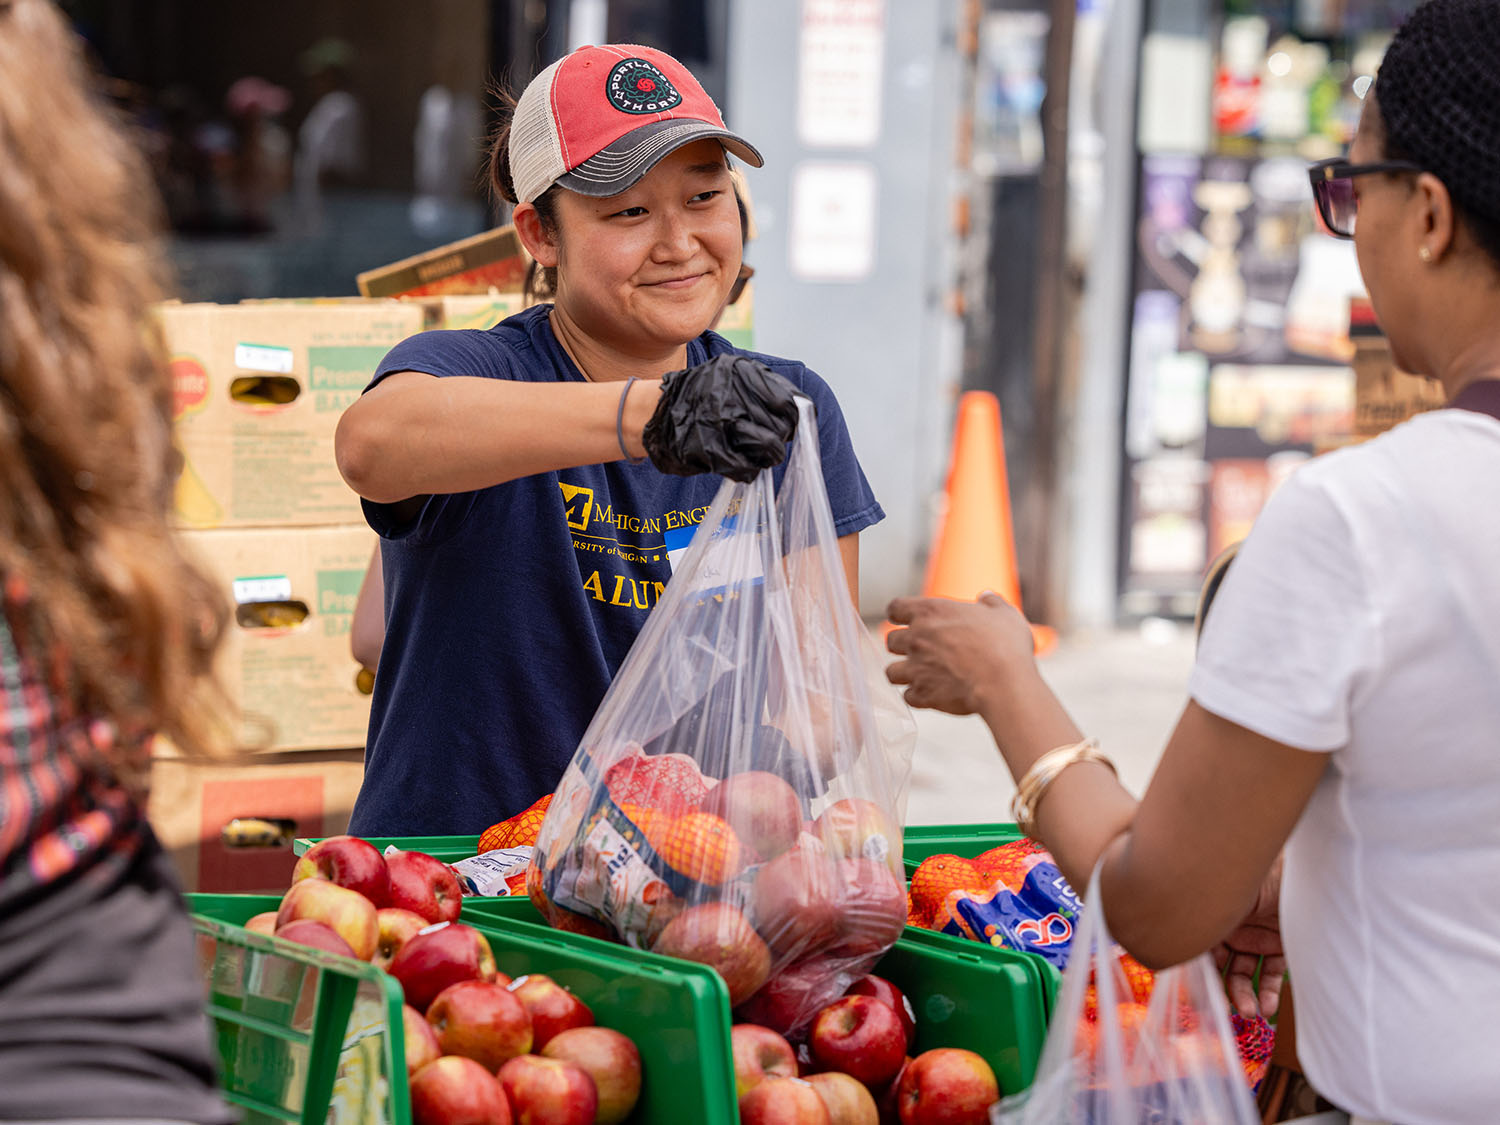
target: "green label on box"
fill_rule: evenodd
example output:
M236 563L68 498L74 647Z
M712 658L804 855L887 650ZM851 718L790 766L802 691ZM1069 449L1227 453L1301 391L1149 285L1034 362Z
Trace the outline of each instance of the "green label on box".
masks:
M318 601L317 612L321 615L352 615L365 572L363 569L335 569L331 570L318 570L315 575Z
M389 349L386 345L309 346L309 386L314 395L315 411L342 411L356 399L370 380L380 361Z

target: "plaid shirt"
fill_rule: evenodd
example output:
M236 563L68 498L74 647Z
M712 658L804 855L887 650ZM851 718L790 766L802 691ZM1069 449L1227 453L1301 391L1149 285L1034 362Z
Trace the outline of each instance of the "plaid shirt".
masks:
M34 655L25 650L25 594L14 581L5 584L5 613L0 615L0 918L6 918L45 893L46 888L76 874L92 873L107 878L125 868L143 847L145 827L139 804L104 767L104 753L116 738L110 723L78 715L55 687L62 677L45 678ZM65 662L51 661L52 668L66 668Z

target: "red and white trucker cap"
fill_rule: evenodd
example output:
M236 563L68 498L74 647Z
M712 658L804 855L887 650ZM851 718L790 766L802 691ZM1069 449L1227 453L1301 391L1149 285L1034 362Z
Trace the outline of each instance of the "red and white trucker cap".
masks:
M627 190L664 157L687 143L706 138L718 139L729 152L757 168L764 163L759 152L744 139L727 130L719 110L687 68L666 53L643 45L615 44L580 48L549 66L528 84L515 109L509 140L510 168L518 202L532 202L555 183L586 196L607 197Z

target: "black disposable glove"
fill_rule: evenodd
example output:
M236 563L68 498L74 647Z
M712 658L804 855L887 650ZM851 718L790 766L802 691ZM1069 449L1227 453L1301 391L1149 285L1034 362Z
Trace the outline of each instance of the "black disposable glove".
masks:
M798 419L794 385L755 360L728 353L692 368L667 374L663 379L660 400L642 435L645 448L653 464L663 472L684 476L715 472L742 483L751 482L760 471L783 462Z

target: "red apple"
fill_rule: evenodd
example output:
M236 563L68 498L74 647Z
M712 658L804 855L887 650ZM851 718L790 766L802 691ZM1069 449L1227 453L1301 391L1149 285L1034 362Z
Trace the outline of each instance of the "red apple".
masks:
M829 1114L831 1125L879 1125L879 1115L875 1099L868 1088L850 1075L835 1071L829 1071L812 1075L807 1080L816 1090L824 1102Z
M275 932L275 936L314 948L354 958L354 952L346 940L326 924L312 919L298 919L278 928Z
M265 934L274 934L278 911L268 911L259 913L253 916L244 923L244 928L250 931Z
M809 1041L814 1057L827 1068L844 1072L867 1084L874 1085L889 1080L901 1067L906 1051L905 1031L900 1018L892 1008L872 996L845 996L819 1013L812 1026Z
M592 1077L576 1064L557 1059L528 1054L511 1059L500 1068L498 1076L513 1109L517 1125L593 1125L597 1108L597 1094Z
M847 990L847 995L869 995L891 1006L900 1018L906 1032L908 1052L915 1045L916 1031L916 1019L914 1009L909 999L899 988L885 978L870 973L856 981Z
M529 1018L519 1000L503 985L490 981L468 980L450 985L435 997L426 1010L426 1018L436 1035L443 1054L464 1056L473 1059L493 1072L512 1058L531 1051L532 1031Z
M838 941L834 953L853 958L883 952L900 938L907 921L907 898L904 885L882 861L861 858L841 860L837 866L837 879L844 891L837 917Z
M538 1052L557 1034L567 1029L594 1025L594 1015L587 1005L549 976L542 974L529 974L515 979L507 987L528 1012L534 1036L532 1050Z
M807 1081L799 1078L778 1076L764 1079L739 1101L740 1120L743 1125L832 1125L828 1110L818 1091Z
M899 880L904 874L901 850L902 838L900 830L879 806L867 800L850 798L838 801L827 808L814 822L815 832L823 841L829 853L836 858L866 858L885 863Z
M901 1125L987 1125L989 1107L1001 1097L997 1081L988 1063L975 1052L957 1048L937 1048L918 1055L906 1068L898 1085L897 1099Z
M377 911L378 934L376 951L371 962L387 972L396 953L406 941L430 924L426 919L412 911L386 906Z
M363 839L348 835L339 835L319 840L296 862L292 877L292 883L308 878L322 878L362 894L378 908L386 905L389 883L386 860L375 846Z
M284 894L277 916L276 925L278 932L290 922L306 919L322 922L339 934L349 945L358 959L369 960L375 951L378 939L378 923L376 907L360 893L319 878L307 878L296 883Z
M802 826L801 803L794 789L780 777L767 771L748 771L731 775L711 788L699 806L702 811L721 817L733 828L740 841L750 847L765 861L788 851L796 841Z
M413 911L431 922L456 921L460 915L462 891L457 877L448 865L425 853L414 851L392 851L386 858L389 881L389 888L387 905Z
M487 938L470 926L454 923L441 923L418 932L398 950L388 970L402 985L407 1003L424 1012L435 997L448 986L466 980L494 981L496 975L495 962Z
M819 956L795 963L781 970L736 1011L736 1015L741 1021L765 1026L789 1036L808 1023L818 1012L844 995L851 978L840 962Z
M836 935L839 917L840 890L837 883L835 865L817 848L799 846L764 864L757 872L752 889L752 908L757 930L778 954L795 956L821 952L829 946Z
M709 902L690 907L679 914L664 927L653 947L654 952L698 962L714 968L725 981L729 991L731 1007L738 1006L765 983L770 971L770 951L738 909L725 902Z
M443 1053L435 1032L423 1015L411 1006L403 1004L403 1031L407 1073L409 1077L428 1063L440 1057Z
M737 1097L742 1097L763 1080L770 1076L798 1077L798 1066L796 1054L785 1038L769 1028L754 1024L740 1023L731 1027L731 1039L736 1078Z
M595 1120L596 1125L618 1125L630 1115L640 1096L642 1073L639 1051L630 1039L618 1031L601 1027L579 1027L560 1032L549 1041L540 1053L545 1057L570 1062L584 1070L594 1080L598 1101Z
M477 1062L460 1056L444 1056L426 1065L410 1079L410 1097L413 1125L511 1125L513 1119L506 1094L498 1079Z

